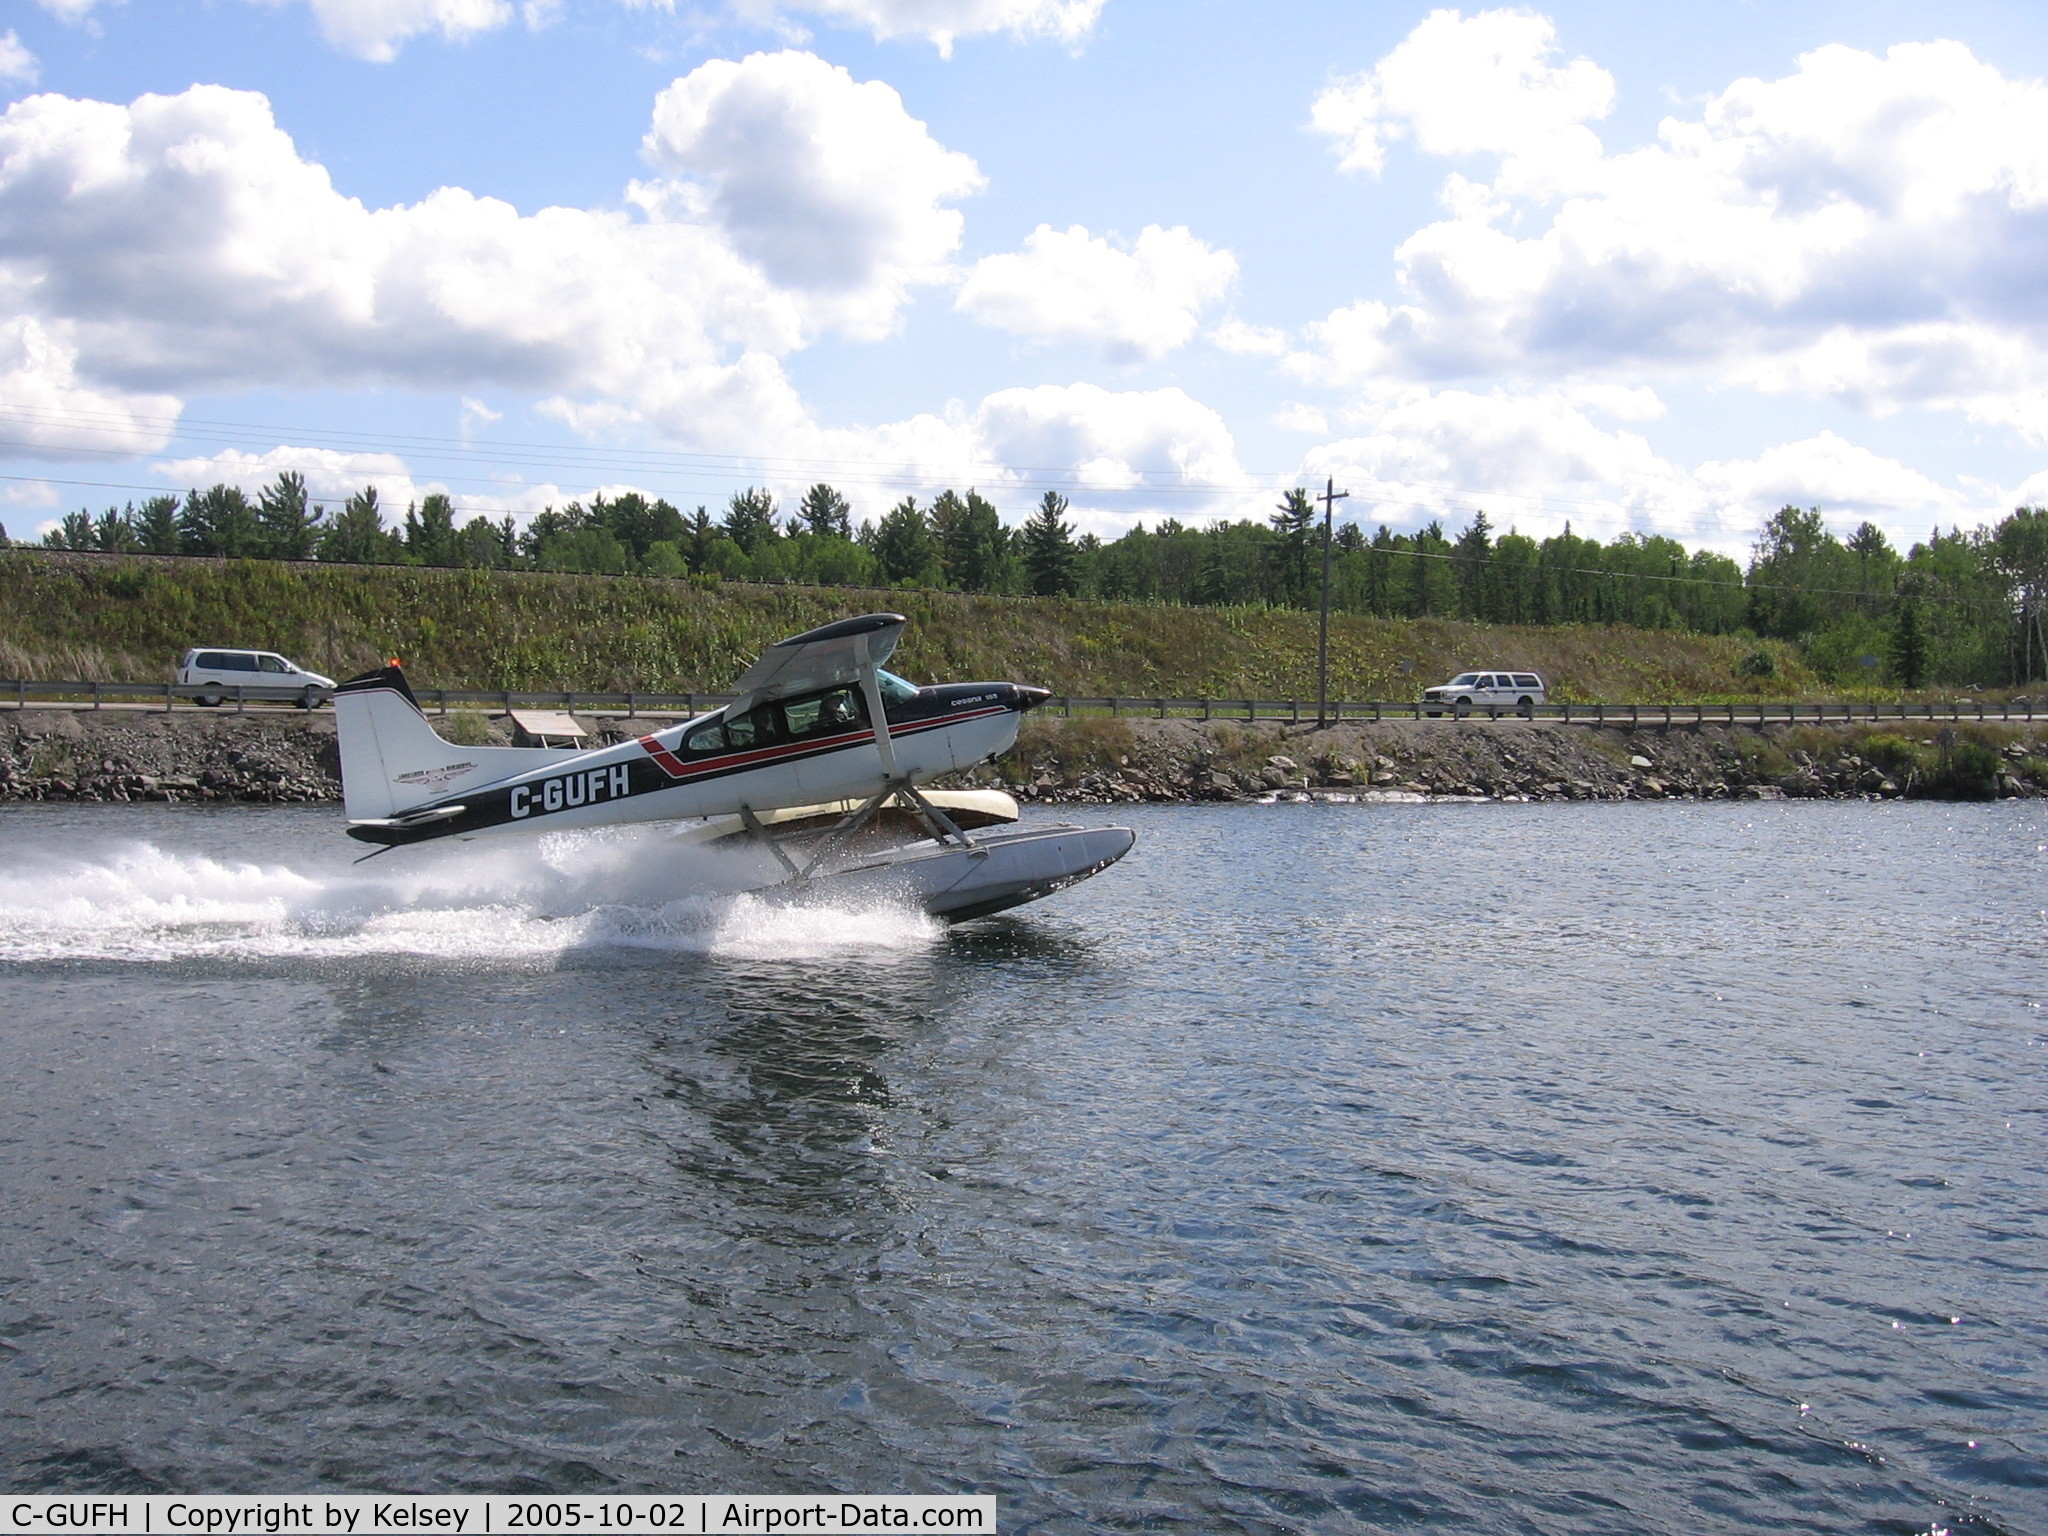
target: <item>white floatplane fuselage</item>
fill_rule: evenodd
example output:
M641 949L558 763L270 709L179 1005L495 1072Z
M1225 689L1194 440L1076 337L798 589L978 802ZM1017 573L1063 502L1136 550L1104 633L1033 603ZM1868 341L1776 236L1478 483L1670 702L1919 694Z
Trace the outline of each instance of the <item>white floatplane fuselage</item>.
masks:
M848 620L779 642L738 681L738 698L720 710L635 739L589 750L455 746L434 732L397 666L345 681L334 693L349 836L385 846L522 831L562 830L735 815L773 845L761 814L841 802L852 805L841 826L805 867L777 854L798 886L856 875L877 891L890 888L941 915L974 915L1035 898L1098 871L1127 851L1135 837L1124 828L1008 830L972 839L919 793L917 786L996 757L1014 745L1022 715L1048 697L1046 690L1012 683L975 683L919 688L880 670L906 620L882 613ZM906 808L930 834L880 855L837 856L886 802Z

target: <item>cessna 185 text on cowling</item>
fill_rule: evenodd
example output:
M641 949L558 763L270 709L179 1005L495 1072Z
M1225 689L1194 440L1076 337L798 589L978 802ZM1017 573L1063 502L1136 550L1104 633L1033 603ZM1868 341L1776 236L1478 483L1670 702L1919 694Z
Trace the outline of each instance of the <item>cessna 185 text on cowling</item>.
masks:
M630 823L737 816L736 830L767 840L796 887L832 878L879 892L894 885L941 916L973 915L1032 899L1092 874L1127 851L1135 837L1124 828L1016 830L972 838L917 786L992 758L1013 746L1022 715L1048 698L1047 690L1011 683L971 683L919 688L883 670L907 621L899 614L876 614L835 623L777 643L736 682L737 697L722 709L672 728L593 750L454 746L434 732L396 665L346 681L334 697L350 837L390 846L524 830L564 830ZM891 803L908 811L925 835L876 851L875 813ZM800 866L780 845L796 835L822 842ZM776 818L802 832L770 833L760 817L801 808L819 815Z

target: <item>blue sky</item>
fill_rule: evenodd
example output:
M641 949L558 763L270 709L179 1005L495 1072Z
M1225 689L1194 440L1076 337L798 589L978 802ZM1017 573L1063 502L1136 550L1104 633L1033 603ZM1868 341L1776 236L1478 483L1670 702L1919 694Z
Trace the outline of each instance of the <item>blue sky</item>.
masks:
M325 499L374 482L392 504L438 488L493 516L630 486L715 508L740 485L841 484L862 517L944 485L979 485L1014 520L1055 487L1087 528L1263 514L1284 486L1335 476L1364 521L1466 523L1476 509L1530 532L1644 530L1740 551L1777 504L1818 505L1844 532L1868 517L1902 542L2048 496L2048 30L2021 4L1905 5L1561 5L1532 10L1078 0L44 0L12 6L0 34L0 444L0 520L19 538L74 507L297 468Z

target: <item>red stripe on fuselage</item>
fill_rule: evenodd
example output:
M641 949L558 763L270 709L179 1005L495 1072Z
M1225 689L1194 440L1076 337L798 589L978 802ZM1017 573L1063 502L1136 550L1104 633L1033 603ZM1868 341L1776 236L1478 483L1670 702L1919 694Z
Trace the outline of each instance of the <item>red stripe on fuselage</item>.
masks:
M687 767L652 734L638 738L638 742L662 771L672 778L682 778L687 772Z
M854 746L873 739L872 731L864 728L834 736L772 744L764 747L688 762L683 761L651 735L637 739L652 760L672 779L696 777L737 768L767 765L782 759L817 754ZM1005 706L996 706L949 716L934 717L890 726L890 738L894 739L1011 711Z

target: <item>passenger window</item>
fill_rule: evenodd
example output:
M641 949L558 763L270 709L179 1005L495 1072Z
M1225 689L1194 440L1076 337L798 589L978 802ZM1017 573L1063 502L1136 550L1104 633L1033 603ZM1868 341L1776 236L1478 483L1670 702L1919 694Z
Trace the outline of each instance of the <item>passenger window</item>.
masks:
M788 734L793 738L838 732L859 724L861 714L856 696L851 689L841 688L819 697L792 702L783 706L784 720Z
M288 672L288 668L282 658L266 654L259 658L260 670L267 673L283 674Z
M784 719L787 732L793 738L811 735L819 728L822 700L813 698L784 705Z
M244 653L229 653L226 658L224 669L251 672L257 671L257 663L254 656Z
M227 658L220 653L199 653L195 660L194 665L201 668L218 670L225 669L227 664Z
M737 719L727 721L725 725L726 739L733 748L742 750L771 744L778 738L773 707L763 706Z
M684 743L686 751L697 754L709 754L723 751L727 745L723 724L714 721L690 733Z
M1522 688L1536 688L1541 686L1538 677L1534 675L1517 675L1515 679L1516 686Z

